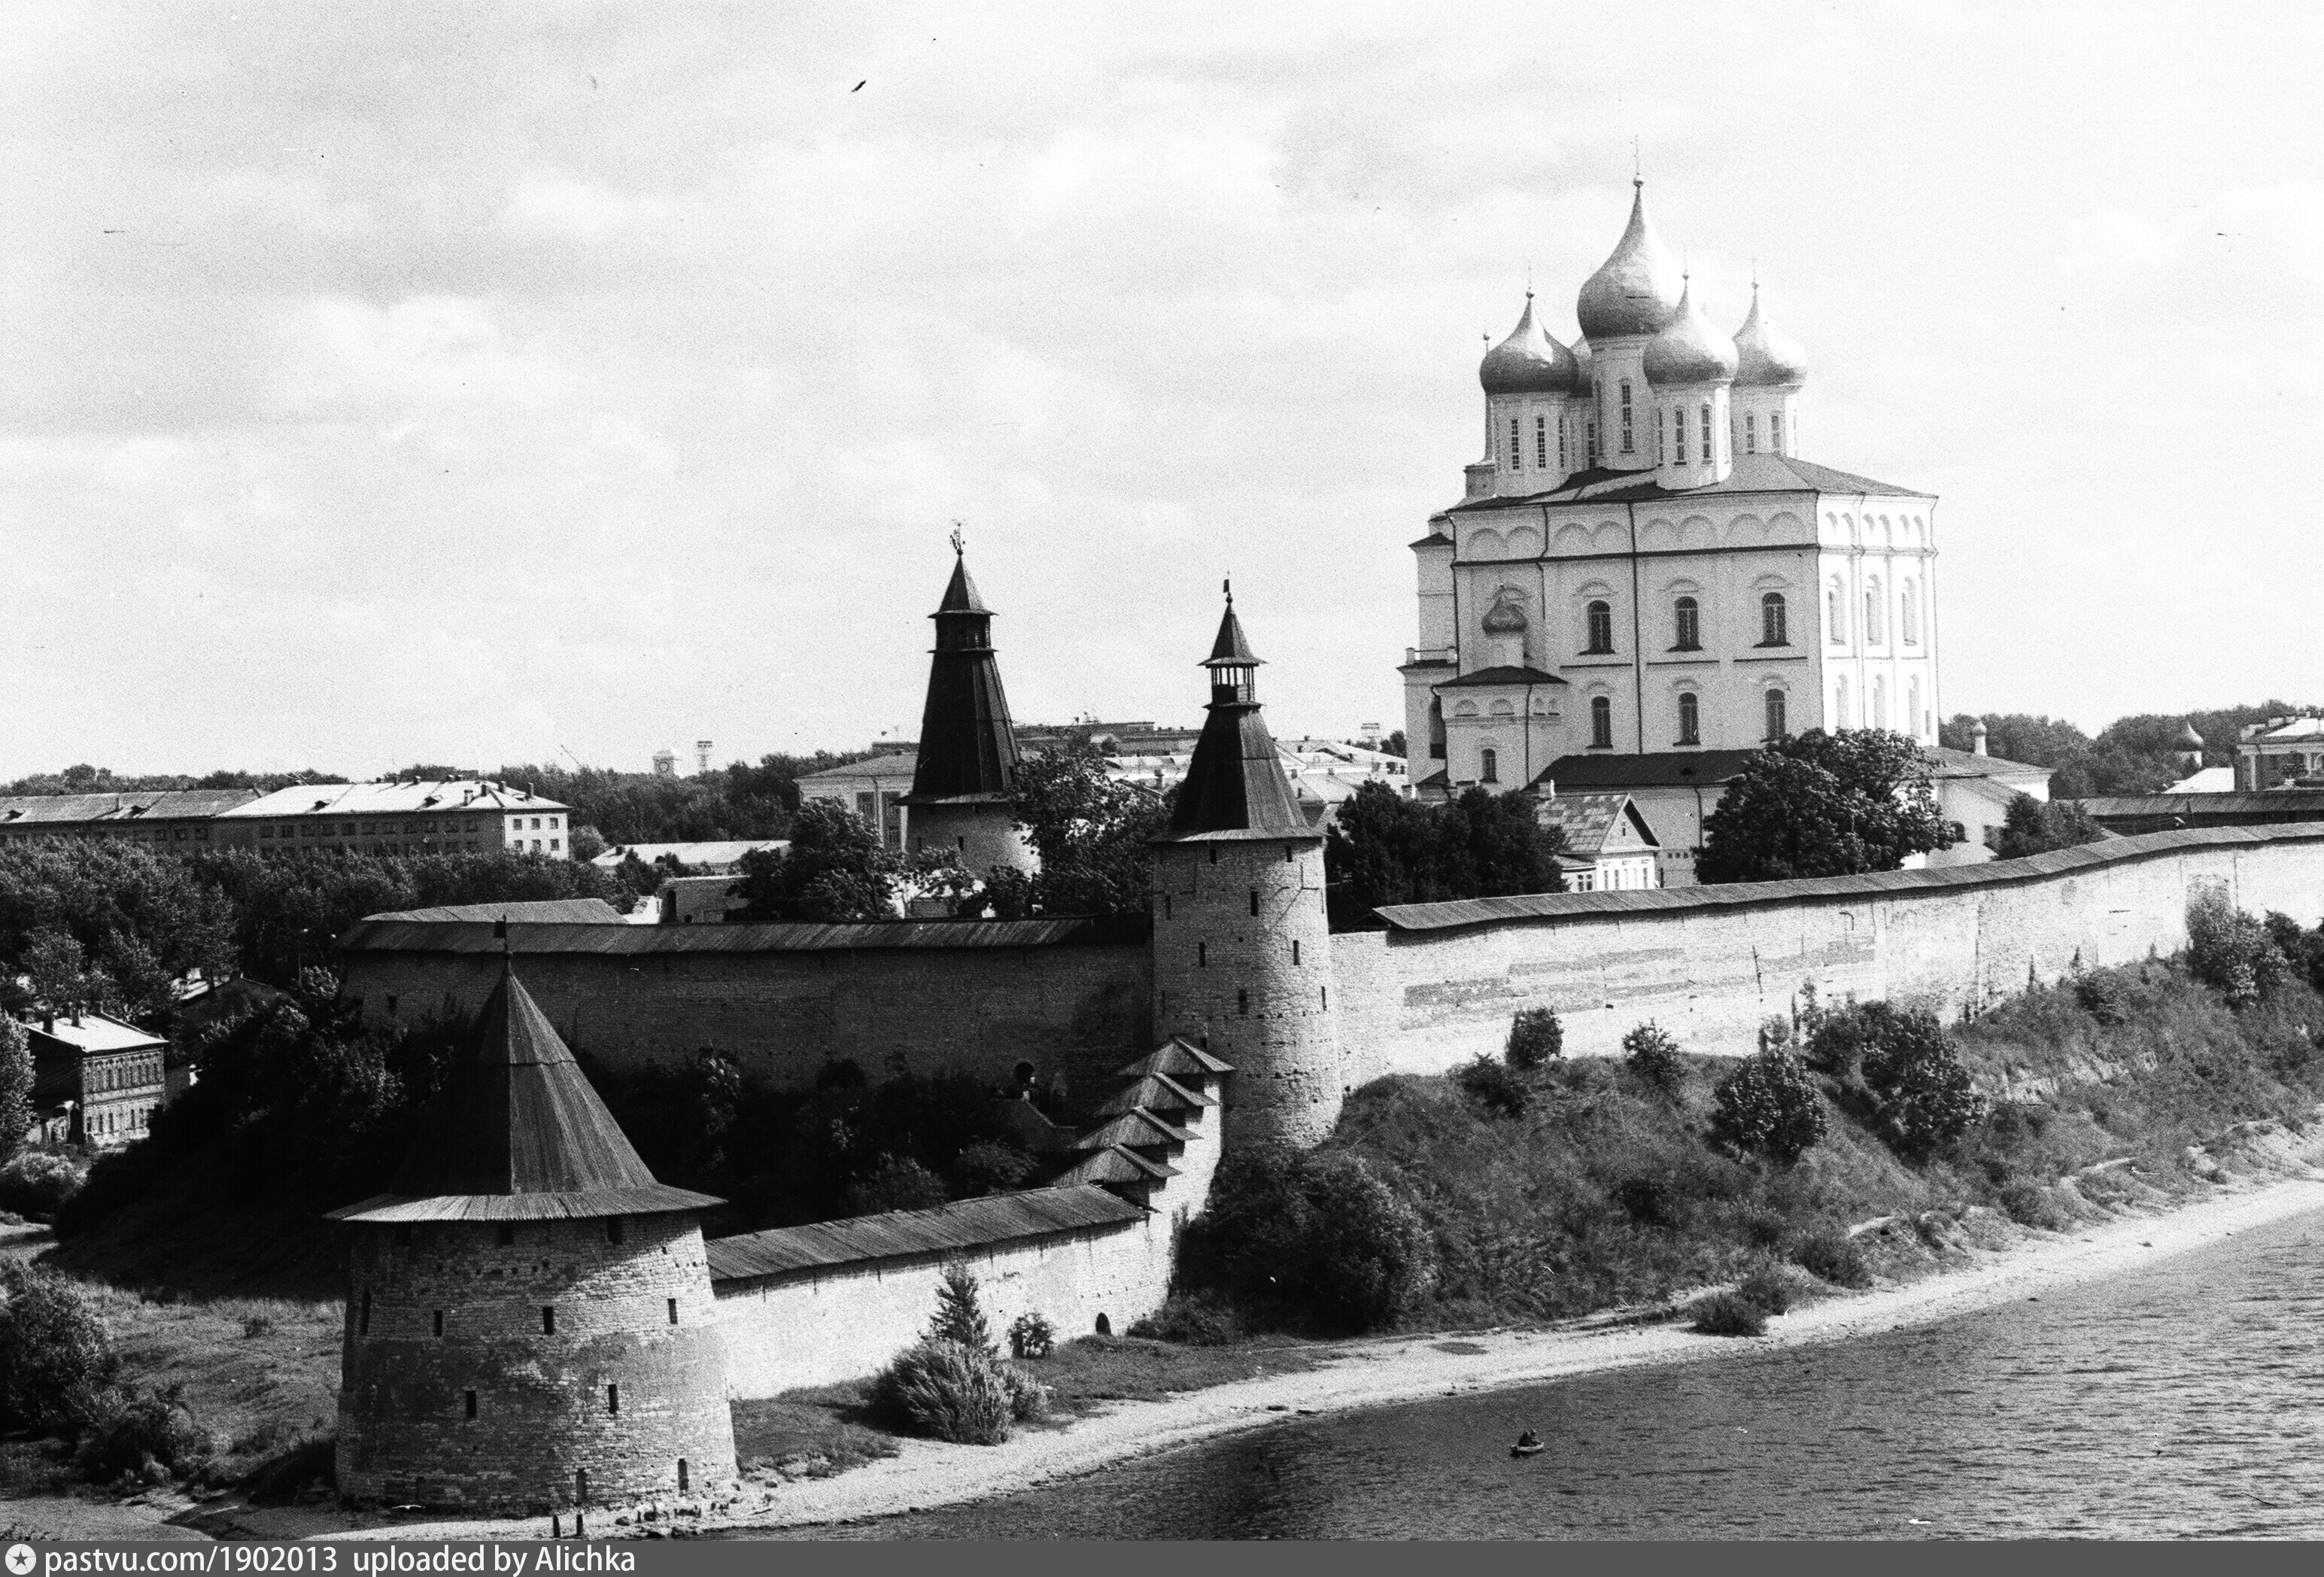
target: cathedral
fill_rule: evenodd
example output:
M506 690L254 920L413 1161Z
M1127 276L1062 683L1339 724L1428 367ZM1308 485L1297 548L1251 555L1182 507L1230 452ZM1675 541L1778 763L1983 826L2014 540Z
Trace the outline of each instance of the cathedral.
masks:
M1717 328L1648 220L1640 181L1625 235L1576 298L1580 335L1569 347L1545 328L1530 291L1515 329L1483 357L1486 455L1467 468L1464 495L1411 544L1417 561L1418 641L1402 667L1412 779L1424 797L1446 798L1471 787L1630 790L1678 857L1698 843L1702 791L1730 777L1742 756L1767 740L1815 728L1886 727L1934 746L1938 712L1932 496L1802 459L1805 354L1770 324L1755 284L1749 315L1731 334Z

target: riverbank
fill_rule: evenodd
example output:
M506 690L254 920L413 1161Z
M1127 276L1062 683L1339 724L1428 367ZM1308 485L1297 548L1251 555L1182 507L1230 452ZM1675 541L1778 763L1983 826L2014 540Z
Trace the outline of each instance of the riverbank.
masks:
M2324 1210L2324 1176L2303 1141L2273 1145L2270 1171L2212 1185L2209 1194L2167 1210L2137 1207L2059 1232L2023 1231L2003 1247L1954 1246L1946 1268L1858 1294L1833 1295L1772 1320L1766 1337L1745 1339L1698 1336L1677 1323L1575 1323L1557 1328L1406 1335L1347 1343L1310 1371L1232 1382L1158 1401L1120 1403L1056 1427L1028 1431L996 1448L901 1439L897 1454L833 1478L789 1482L715 1514L676 1519L675 1526L724 1536L855 1521L964 1503L1079 1477L1128 1461L1309 1414L1320 1415L1643 1366L1692 1362L1775 1347L1833 1342L1954 1317L2121 1272L2305 1212ZM176 1519L226 1537L539 1537L544 1519L392 1521L317 1508L180 1508ZM592 1536L637 1535L641 1525L609 1526L592 1519Z

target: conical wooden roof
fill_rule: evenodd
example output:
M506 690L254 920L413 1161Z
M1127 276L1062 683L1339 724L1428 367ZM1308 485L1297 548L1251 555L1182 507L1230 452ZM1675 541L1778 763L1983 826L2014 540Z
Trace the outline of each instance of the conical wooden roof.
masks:
M923 804L945 799L1003 798L1012 790L1021 759L989 632L992 611L983 604L965 567L964 556L956 556L955 568L934 618L937 627L919 737L914 782L905 804Z
M388 1193L331 1213L333 1219L364 1222L586 1218L702 1209L723 1203L715 1197L659 1184L627 1139L547 1018L510 969L488 999L447 1082L420 1114L419 1133Z

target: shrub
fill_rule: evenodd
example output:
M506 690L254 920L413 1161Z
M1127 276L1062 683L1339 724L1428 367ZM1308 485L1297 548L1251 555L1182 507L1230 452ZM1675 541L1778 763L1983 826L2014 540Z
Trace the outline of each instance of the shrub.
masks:
M1793 1262L1827 1283L1853 1289L1868 1288L1872 1283L1871 1273L1859 1247L1843 1230L1829 1225L1806 1235L1796 1244L1792 1254Z
M1736 1149L1763 1156L1782 1167L1792 1166L1827 1132L1821 1096L1797 1059L1780 1050L1768 1050L1747 1059L1716 1087L1711 1130L1714 1138Z
M1987 1115L1986 1128L1988 1142L2004 1148L2013 1148L2029 1139L2040 1139L2047 1130L2050 1120L2047 1109L2037 1103L2004 1100L1992 1102Z
M77 1429L89 1416L95 1397L110 1384L119 1366L106 1330L79 1289L67 1278L16 1262L0 1268L0 1288L7 1299L0 1313L0 1431L32 1428L53 1431Z
M1707 1295L1692 1305L1692 1329L1698 1333L1725 1336L1757 1336L1765 1333L1766 1314L1759 1305L1736 1292L1721 1291Z
M1018 1360L1039 1360L1050 1356L1055 1348L1055 1332L1050 1323L1039 1313L1028 1312L1019 1316L1010 1326L1009 1336L1012 1355Z
M991 1140L981 1140L964 1147L954 1161L950 1169L955 1193L964 1199L1011 1191L1019 1187L1034 1167L1032 1157L1016 1146Z
M263 1314L252 1314L244 1317L242 1327L242 1333L244 1339L255 1339L272 1334L277 1327L272 1317Z
M1736 1289L1738 1296L1770 1315L1779 1315L1787 1312L1794 1301L1794 1290L1790 1281L1777 1267L1763 1262L1754 1267Z
M846 1213L857 1215L928 1208L946 1203L947 1194L941 1179L914 1159L883 1157L871 1174L848 1185L843 1196Z
M214 1449L209 1435L198 1425L181 1401L181 1388L174 1385L163 1391L102 1392L84 1426L75 1454L75 1465L92 1481L107 1482L128 1474L158 1482L154 1464L171 1477L180 1477L208 1462Z
M932 1318L925 1339L931 1342L949 1342L990 1354L995 1350L987 1321L982 1310L977 1280L964 1264L955 1261L944 1267L942 1286L937 1290L937 1307Z
M1016 1404L1002 1365L983 1351L950 1341L927 1340L900 1353L872 1383L867 1401L874 1412L892 1424L958 1443L1000 1444L1009 1437Z
M1652 1020L1637 1027L1623 1038L1626 1065L1646 1084L1666 1094L1676 1092L1683 1081L1684 1072L1674 1038Z
M1985 1104L1935 1016L1924 1010L1896 1010L1885 1002L1860 1009L1870 1028L1859 1057L1860 1074L1874 1102L1875 1118L1882 1135L1899 1154L1917 1161L1956 1140L1983 1117Z
M2290 974L2290 965L2264 925L2236 908L2221 889L2207 888L2190 900L2186 913L2189 942L2185 958L2190 971L2198 980L2219 991L2231 1007L2246 1007L2270 992Z
M32 1098L36 1075L25 1026L0 1012L0 1158L10 1157L20 1146L34 1118Z
M1159 1309L1132 1323L1126 1333L1132 1336L1190 1346L1223 1346L1234 1342L1241 1333L1231 1311L1208 1297L1173 1293Z
M1282 1320L1335 1332L1357 1333L1391 1324L1426 1293L1435 1278L1434 1243L1418 1213L1399 1191L1355 1156L1263 1146L1230 1153L1222 1162L1206 1208L1183 1231L1179 1259L1180 1291L1218 1291L1242 1307Z
M1999 1191L1999 1204L2005 1213L2021 1225L2040 1230L2055 1230L2064 1224L2063 1218L2046 1189L2028 1179L2019 1178L2004 1183Z
M1508 1067L1520 1071L1531 1071L1563 1056L1563 1025L1557 1014L1550 1008L1530 1008L1518 1010L1514 1016L1504 1055Z
M2073 990L2078 1004L2099 1024L2117 1027L2129 1021L2130 1010L2126 993L2119 978L2109 972L2080 976L2073 982Z
M1526 1085L1510 1067L1480 1056L1453 1071L1452 1079L1464 1094L1488 1111L1508 1117L1522 1116L1531 1097Z
M0 1168L0 1206L25 1215L45 1219L55 1216L80 1190L86 1173L67 1157L51 1152L32 1151L21 1154Z
M1612 1198L1633 1221L1642 1225L1667 1229L1677 1225L1676 1199L1669 1184L1660 1177L1639 1176L1624 1180L1613 1191Z
M997 1366L1008 1397L1011 1419L1017 1422L1031 1422L1047 1416L1050 1403L1050 1388L1025 1370L1011 1364L1003 1363Z

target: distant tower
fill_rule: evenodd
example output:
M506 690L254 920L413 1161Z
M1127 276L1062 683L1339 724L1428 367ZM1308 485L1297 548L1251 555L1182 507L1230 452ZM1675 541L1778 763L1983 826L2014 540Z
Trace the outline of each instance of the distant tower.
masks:
M528 1513L706 1490L733 1481L735 1461L720 1336L697 1213L718 1200L657 1183L613 1120L543 1013L511 972L503 974L446 1085L422 1112L419 1134L389 1193L331 1213L354 1227L337 1446L337 1486L346 1499Z
M667 748L655 752L651 758L654 774L659 777L670 778L675 776L675 753Z
M2203 769L2205 742L2190 720L2184 724L2174 746L2180 763L2190 775Z
M697 740L695 748L696 756L698 775L707 775L711 770L711 761L714 742L709 740Z
M1180 1036L1236 1067L1226 1090L1224 1139L1235 1144L1272 1138L1308 1146L1326 1137L1337 1119L1342 1093L1340 1057L1329 997L1332 979L1322 835L1300 811L1254 695L1255 657L1235 615L1231 593L1207 667L1213 689L1207 717L1178 796L1170 828L1156 844L1151 899L1155 1036Z
M1972 729L1972 753L1980 756L1988 755L1988 728L1981 718L1974 722Z
M913 847L953 851L968 872L980 873L998 865L1030 872L1038 862L1010 808L1020 758L991 637L991 610L983 604L965 567L964 543L954 531L955 566L934 618L936 629L912 788L903 798Z

